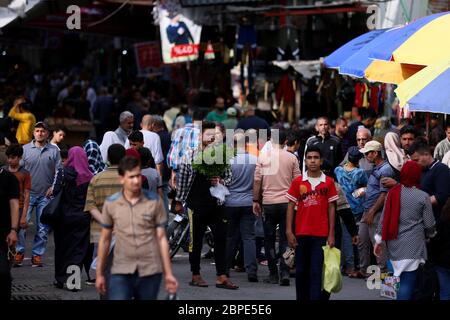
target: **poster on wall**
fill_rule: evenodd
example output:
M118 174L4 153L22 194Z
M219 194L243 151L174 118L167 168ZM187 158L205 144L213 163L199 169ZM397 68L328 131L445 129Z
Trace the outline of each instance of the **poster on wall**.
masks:
M138 71L138 74L142 76L154 73L160 68L161 64L161 59L160 46L158 42L144 42L135 44L135 51L136 63Z
M159 8L159 21L161 38L163 62L166 64L197 60L202 27L196 24L193 21L184 15L181 7L160 5ZM212 51L212 46L207 47L205 58L210 58Z

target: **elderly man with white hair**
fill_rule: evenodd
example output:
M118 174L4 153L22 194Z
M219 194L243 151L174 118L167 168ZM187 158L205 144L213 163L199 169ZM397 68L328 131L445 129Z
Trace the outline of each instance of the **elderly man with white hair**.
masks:
M372 140L372 135L370 130L364 127L360 127L357 132L356 137L358 150L359 149L365 148L364 147L367 142ZM368 161L364 156L359 162L359 168L363 169L366 173L369 177L372 172L374 165ZM344 159L341 163L341 166L348 162L348 151Z
M109 147L113 144L122 144L124 147L128 139L128 135L133 131L134 116L131 112L125 111L120 114L119 119L119 127L114 131L109 131L104 134L102 142L100 146L100 150L102 155L103 160L106 162L107 158L107 151Z

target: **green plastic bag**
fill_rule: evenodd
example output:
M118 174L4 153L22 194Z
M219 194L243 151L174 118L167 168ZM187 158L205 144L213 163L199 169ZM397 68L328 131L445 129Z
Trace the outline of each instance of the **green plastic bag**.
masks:
M340 264L341 254L340 250L335 247L331 248L327 245L322 247L324 251L324 259L323 274L322 289L330 293L336 293L340 291L342 287L342 275L340 269Z

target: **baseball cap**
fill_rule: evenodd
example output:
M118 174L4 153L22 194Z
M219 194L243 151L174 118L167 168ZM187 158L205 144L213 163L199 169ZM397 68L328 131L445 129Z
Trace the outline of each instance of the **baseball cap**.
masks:
M382 144L377 141L372 140L372 141L367 142L364 148L363 148L358 151L364 154L371 151L381 151L382 149Z
M230 116L236 116L237 114L237 110L233 107L229 107L227 110L227 114Z
M45 122L41 121L40 121L36 123L34 127L35 128L42 128L48 131L49 131L49 127L48 126Z
M363 156L358 147L354 146L353 146L348 149L348 154L349 158L357 159L361 159Z

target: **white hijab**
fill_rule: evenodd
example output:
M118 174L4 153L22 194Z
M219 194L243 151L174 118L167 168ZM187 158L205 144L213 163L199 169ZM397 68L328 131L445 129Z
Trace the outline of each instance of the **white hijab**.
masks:
M401 148L400 143L399 134L392 132L388 132L385 137L384 144L387 157L389 162L396 170L400 171L403 165L407 159L407 157L403 149Z

